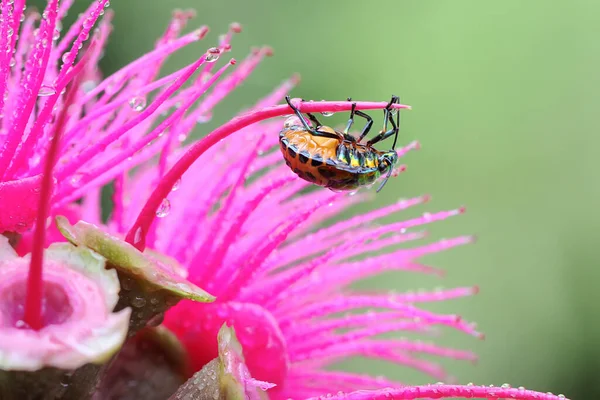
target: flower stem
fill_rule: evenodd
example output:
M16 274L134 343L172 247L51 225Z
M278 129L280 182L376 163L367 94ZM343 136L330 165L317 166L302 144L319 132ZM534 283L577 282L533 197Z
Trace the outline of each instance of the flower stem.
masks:
M262 120L289 114L293 112L288 105L277 105L249 112L236 117L213 131L204 138L191 146L177 162L164 176L159 182L138 216L135 222L127 234L126 241L142 251L146 248L145 239L150 227L156 216L157 209L170 192L173 186L187 170L204 152L224 138L239 130ZM332 112L349 111L352 106L352 102L344 101L301 102L294 98L295 105L300 112ZM383 109L389 104L386 102L356 102L356 110ZM391 106L396 109L409 108L409 106L397 104Z
M87 57L84 56L75 68L74 80L69 87L61 113L58 115L54 131L54 136L50 143L45 162L40 192L40 198L32 244L32 249L30 267L28 272L27 287L23 320L31 329L38 330L43 327L42 316L43 278L43 256L45 245L46 221L50 212L51 199L53 188L53 179L52 172L58 157L60 145L60 139L67 121L69 106L74 102L79 85L79 74L83 69ZM90 46L94 45L93 41Z

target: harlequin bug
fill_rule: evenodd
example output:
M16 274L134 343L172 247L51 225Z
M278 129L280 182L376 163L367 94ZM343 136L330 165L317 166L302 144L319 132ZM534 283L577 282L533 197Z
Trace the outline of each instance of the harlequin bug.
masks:
M398 158L395 148L399 130L399 110L395 122L393 116L392 105L400 102L399 98L394 95L384 110L383 130L372 139L365 143L361 143L372 127L373 121L370 116L356 109L356 103L352 104L350 117L344 130L340 131L320 123L314 115L306 113L313 126L311 126L302 113L292 103L288 95L286 101L297 117L288 119L279 135L280 147L287 165L301 178L309 182L337 191L355 190L360 187L373 184L383 173L386 177L376 192L381 190L391 175ZM354 122L355 114L368 120L357 139L348 133ZM391 150L383 152L375 149L373 145L394 135L394 140ZM388 122L393 127L388 130Z

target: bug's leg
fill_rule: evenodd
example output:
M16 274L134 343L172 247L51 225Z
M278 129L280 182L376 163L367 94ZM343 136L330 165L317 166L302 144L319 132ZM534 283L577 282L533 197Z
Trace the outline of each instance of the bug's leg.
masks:
M313 114L309 113L307 113L307 115L312 123L314 124L314 127L315 129L321 126L323 126L322 125Z
M304 129L313 135L316 136L326 137L338 139L338 136L327 132L320 132L309 125L304 116L291 102L290 96L286 96L285 100L289 106L300 120L302 122Z
M399 102L399 97L393 95L392 98L384 110L384 125L383 130L379 134L369 141L367 143L369 146L379 142L388 138L393 135L395 135L395 139L392 148L393 150L395 147L399 130L399 118L401 112L397 111L397 121L394 121L393 116L391 112L391 105ZM388 123L391 123L392 128L388 130Z
M338 136L327 132L321 132L311 127L306 120L303 115L291 102L290 96L286 96L285 100L290 107L301 121L303 125L305 130L312 134L312 135L317 136L332 138L338 139Z
M306 130L312 132L312 128L311 128L301 112L291 103L291 99L289 95L284 98L289 106L300 120Z
M369 132L373 125L373 119L367 114L361 111L356 111L356 115L357 115L366 119L368 121L367 122L363 128L361 133L358 139L357 138L357 142L361 142L364 138Z
M328 132L321 132L317 130L308 130L309 133L314 136L326 137L328 138L339 139L339 136Z
M394 120L391 114L389 112L386 116L386 121L385 125L387 128L387 122L391 123L392 128L379 134L372 139L367 142L367 146L373 145L390 137L390 136L395 135L394 145L392 147L394 150L399 130L398 126ZM398 124L399 122L399 115L398 117Z
M343 132L344 134L348 134L349 131L354 121L354 117L355 113L356 103L352 103L351 114L350 112L350 117L345 128ZM350 98L347 99L350 101Z
M387 105L384 110L384 125L382 131L383 132L389 131L388 130L388 121L392 121L392 115L391 106L396 103L399 103L399 97L394 95L393 95L390 101Z
M397 142L399 132L400 122L400 110L395 111L397 112L396 125L395 123L396 132L393 143L392 148L393 149L395 149ZM392 122L393 124L393 119Z

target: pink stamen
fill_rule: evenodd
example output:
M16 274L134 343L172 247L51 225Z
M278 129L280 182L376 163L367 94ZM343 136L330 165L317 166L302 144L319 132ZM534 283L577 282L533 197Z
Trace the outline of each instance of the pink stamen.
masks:
M373 388L388 387L403 386L402 383L384 378L345 372L335 371L323 371L319 370L315 371L305 371L293 370L288 374L288 379L296 379L306 381L302 386L308 385L314 388L314 383L318 382L322 382L327 389L317 391L322 393L330 390L332 382L342 385L351 390L355 388Z
M45 18L42 19L38 33L38 37L34 45L34 49L26 64L25 77L22 90L19 97L19 101L18 116L12 122L8 138L4 146L0 152L0 179L3 178L8 167L23 136L32 111L36 103L38 93L43 81L44 73L48 64L51 48L51 42L56 23L57 14L58 0L50 0L44 12ZM42 65L37 65L39 61Z
M133 156L136 153L147 147L154 140L166 129L179 119L194 102L207 91L214 81L218 79L230 66L235 64L235 60L232 60L220 69L214 76L187 99L183 106L160 123L157 127L134 143L125 150L118 152L118 154L112 158L106 159L104 158L100 164L91 168L81 180L78 189L69 195L70 199L76 198L84 193L88 186L92 184L96 186L102 183L106 183L126 169L131 167L155 154L160 147L156 146L151 149L146 153ZM142 119L150 116L155 110L151 109L159 107L159 103L163 101L170 93L175 91L178 86L194 72L190 70L197 67L197 65L203 63L203 59L194 64L186 74L179 76L177 81L145 110L146 114L143 111L138 118ZM137 123L136 117L117 129L109 135L121 136L129 129L135 127ZM68 188L65 188L58 193L56 197L64 203L63 196L68 192ZM123 164L121 162L131 156L133 161ZM81 162L85 163L88 160L82 158ZM109 143L112 139L109 138L105 141ZM104 156L110 156L110 153Z
M257 144L254 149L250 150L239 171L237 178L229 189L229 193L224 203L217 213L206 227L206 231L210 233L215 240L219 235L220 222L226 219L229 212L234 203L236 197L249 174L248 168L250 167L251 162L255 160L258 155L257 148L264 137L257 138ZM193 259L191 264L196 266L195 270L201 273L208 270L208 265L210 265L210 261L212 250L214 244L214 240L205 240L196 252L196 255ZM205 281L208 277L204 274L194 276L190 274L189 279L193 279L197 278L199 282Z
M374 323L385 322L391 320L399 320L404 317L404 313L394 312L377 312L372 311L360 314L351 314L340 318L336 318L312 321L301 326L295 326L290 329L284 330L286 337L290 338L288 345L292 348L295 343L303 344L307 341L315 339L320 334L324 334L328 335L340 329L360 328L366 326L370 326ZM408 320L404 322L405 326L398 326L397 330L402 330L418 332L426 332L430 330L430 327L422 321L417 322Z
M75 170L88 161L106 147L141 122L152 115L161 103L162 103L183 85L196 70L205 62L204 57L202 57L188 68L184 74L180 75L172 85L156 99L154 100L152 104L137 116L119 127L108 133L99 141L84 151L78 156L73 159L67 164L56 172L57 179L61 179L73 173Z
M208 276L212 276L215 272L222 264L224 258L229 248L229 244L234 242L239 235L245 223L252 213L265 198L267 196L274 190L279 188L295 179L290 177L291 178L284 178L274 182L263 189L253 198L249 201L245 203L245 206L234 219L235 222L231 224L229 230L225 233L221 239L217 241L216 249L211 256L212 256L206 264L205 272Z
M4 95L6 88L10 67L9 58L13 55L12 47L9 51L4 51L0 52L0 111L3 111L4 107ZM13 14L12 9L12 4L7 1L2 1L2 20L0 24L0 49L6 49L10 38L8 34L10 27L10 20ZM13 37L15 34L13 30L13 32Z
M86 63L79 62L75 67L65 71L63 76L59 76L56 86L56 93L50 96L46 101L41 111L38 115L33 126L26 139L23 143L20 150L16 152L11 165L7 170L7 174L13 173L23 166L29 156L30 156L35 144L38 140L52 113L55 105L59 98L63 90L74 77L79 74ZM91 53L96 45L93 41L89 46L87 55Z
M565 396L548 393L542 393L524 389L525 388L511 388L507 385L501 386L503 387L462 385L454 385L434 384L436 385L416 386L411 386L394 389L383 389L375 391L359 391L354 393L320 396L308 399L309 400L328 400L332 399L347 400L403 400L426 399L467 398L496 399L498 400L505 399L528 400L568 400Z
M42 329L42 312L43 278L42 274L43 266L43 256L45 244L46 226L46 220L49 214L51 204L50 200L54 178L51 174L59 154L59 143L63 130L70 104L74 101L76 93L79 87L79 83L77 78L72 84L66 97L64 108L57 119L55 132L50 144L46 158L40 193L40 200L33 239L30 265L27 283L27 295L25 305L23 321L32 329L37 330ZM85 58L80 61L80 64L84 64Z

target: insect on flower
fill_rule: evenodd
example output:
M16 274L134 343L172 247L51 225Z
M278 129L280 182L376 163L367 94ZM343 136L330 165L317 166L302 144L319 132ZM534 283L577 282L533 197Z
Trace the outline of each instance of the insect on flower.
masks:
M321 124L313 114L306 113L314 127L312 127L301 112L292 104L289 95L285 99L298 118L292 117L287 120L279 136L280 147L287 165L301 178L312 183L337 191L355 190L361 187L371 185L385 173L385 178L377 191L381 190L391 175L398 160L398 156L395 150L399 129L399 111L394 122L392 104L399 104L399 97L393 96L384 110L383 128L378 135L365 143L361 143L369 132L373 124L373 119L367 114L356 109L356 103L352 104L350 117L344 130L340 131ZM355 115L367 119L358 139L348 133L354 122ZM378 151L373 145L391 137L395 136L392 148L388 151ZM391 123L391 129L387 128Z

